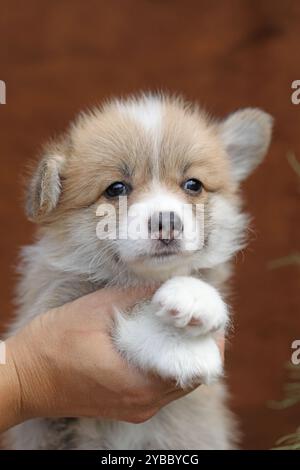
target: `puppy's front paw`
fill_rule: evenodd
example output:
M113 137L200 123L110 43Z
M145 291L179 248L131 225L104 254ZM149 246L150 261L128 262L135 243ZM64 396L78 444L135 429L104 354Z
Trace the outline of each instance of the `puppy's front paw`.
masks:
M173 379L182 387L189 387L196 383L210 384L221 376L223 372L222 359L220 351L212 335L196 337L182 335L180 329L171 330L169 326L162 324L159 318L154 314L153 305L149 303L145 305L143 310L127 316L118 313L115 320L115 330L113 334L114 342L118 350L130 363L135 365L143 371L152 371L164 378Z
M193 336L204 335L225 328L228 318L228 314L227 307L217 290L213 287L205 282L192 277L174 277L163 284L158 290L153 297L152 302L155 306L156 314L165 323L183 329L184 332Z

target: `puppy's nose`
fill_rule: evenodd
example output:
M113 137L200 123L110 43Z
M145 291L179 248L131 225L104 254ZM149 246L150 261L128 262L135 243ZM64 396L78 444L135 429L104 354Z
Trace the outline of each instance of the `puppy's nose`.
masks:
M160 239L166 246L177 237L178 237L183 230L183 226L182 222L180 218L174 211L167 212L161 212L159 211L152 214L148 221L148 228L151 238Z

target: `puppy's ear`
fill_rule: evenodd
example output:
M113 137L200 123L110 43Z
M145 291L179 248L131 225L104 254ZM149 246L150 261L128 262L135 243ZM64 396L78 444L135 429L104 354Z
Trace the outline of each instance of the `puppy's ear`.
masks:
M231 162L232 170L234 179L238 182L243 180L260 164L268 149L271 139L273 119L270 115L256 108L247 108L238 111L228 116L220 125L221 138Z
M26 205L26 213L30 221L38 222L48 215L57 206L61 191L61 171L64 161L64 157L56 154L48 154L40 161L37 168L32 177L27 190Z

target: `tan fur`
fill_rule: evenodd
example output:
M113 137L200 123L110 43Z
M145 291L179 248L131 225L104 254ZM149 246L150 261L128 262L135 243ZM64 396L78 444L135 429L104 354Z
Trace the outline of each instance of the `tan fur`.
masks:
M134 199L138 199L139 190L144 191L153 174L153 142L150 135L133 120L120 115L117 105L113 102L100 109L81 115L59 144L55 143L47 146L46 153L34 179L42 179L43 192L31 186L30 192L35 189L35 199L32 204L31 217L41 222L59 219L64 213L100 202L104 191L113 181L126 181L131 183L135 191ZM173 100L166 98L163 102L164 123L162 131L162 138L160 143L159 180L174 191L180 191L180 186L184 179L191 177L201 179L206 192L220 192L229 196L234 192L235 186L230 177L228 159L221 144L216 123L212 121L195 107L189 108L179 100ZM52 162L59 158L62 193L59 202L58 208L49 214L52 208L50 191L47 186L51 180L50 172L55 171ZM36 199L43 196L40 208ZM189 197L186 202L191 202Z

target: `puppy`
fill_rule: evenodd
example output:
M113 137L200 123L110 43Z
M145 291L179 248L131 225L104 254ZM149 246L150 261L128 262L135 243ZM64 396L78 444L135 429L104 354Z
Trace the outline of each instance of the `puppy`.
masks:
M160 286L150 301L141 302L130 312L116 312L116 326L112 334L116 348L134 366L146 372L153 371L163 377L175 379L183 388L201 379L203 385L191 394L169 405L147 422L140 424L102 421L97 419L60 420L38 419L21 424L10 431L9 436L14 449L229 449L235 446L236 436L234 420L226 406L226 390L222 380L222 361L215 341L216 335L226 331L229 320L228 306L225 302L226 283L231 273L231 260L244 245L248 219L241 209L239 185L263 159L271 139L272 118L262 110L249 108L235 112L222 121L213 120L195 106L173 97L149 94L113 101L80 116L60 139L46 147L28 188L26 209L28 217L39 225L36 243L23 249L18 299L19 305L17 319L10 329L13 333L38 314L100 288L111 285L124 287L158 282ZM184 206L191 209L184 214Z

